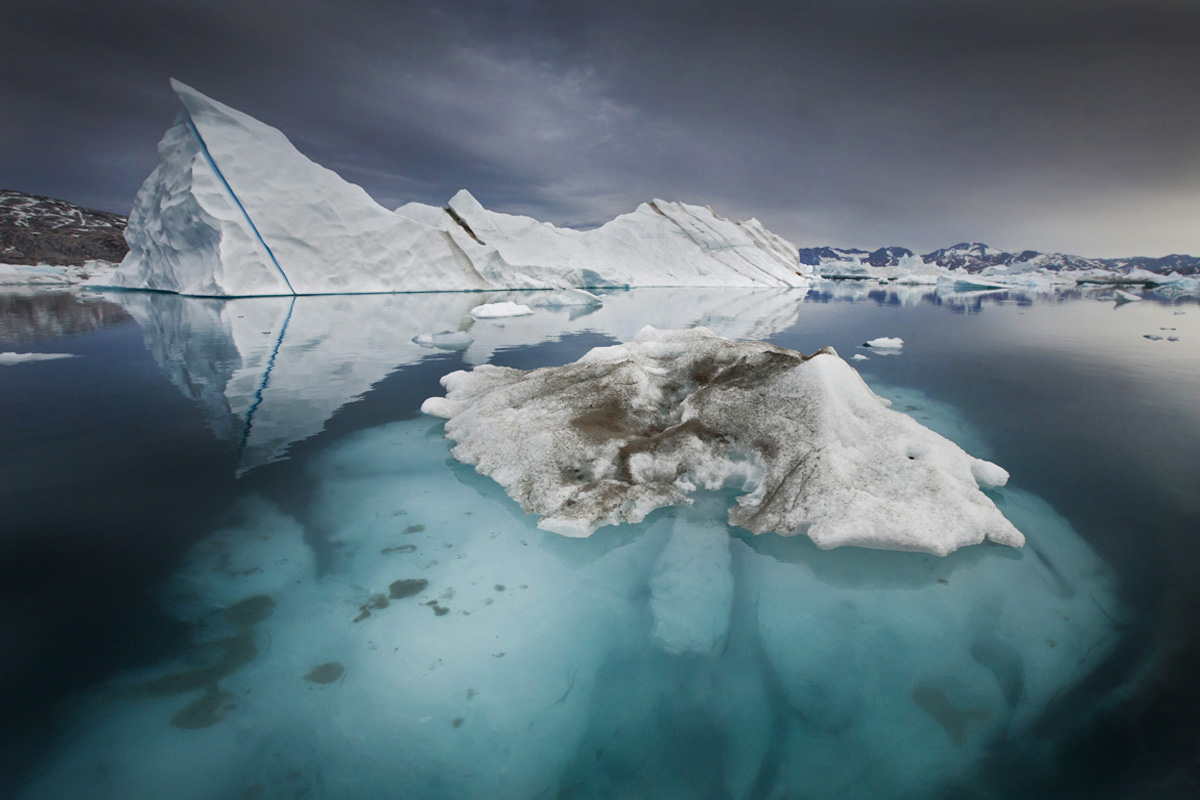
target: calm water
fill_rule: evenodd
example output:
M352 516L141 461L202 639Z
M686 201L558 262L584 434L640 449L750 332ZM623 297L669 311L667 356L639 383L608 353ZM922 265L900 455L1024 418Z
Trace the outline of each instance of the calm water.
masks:
M0 296L0 351L72 353L76 358L0 367L0 692L0 793L25 798L402 798L1193 797L1200 782L1200 477L1200 308L1193 297L1115 305L1106 293L960 295L832 283L818 291L643 290L610 294L601 309L539 309L530 317L471 323L469 308L490 298L472 294L200 300L141 293ZM970 547L948 558L855 550L819 551L801 538L753 537L724 525L725 493L578 541L540 532L493 483L452 460L439 423L417 411L445 373L486 362L526 368L571 361L594 346L629 340L645 323L665 328L705 325L725 336L763 339L806 352L832 344L893 404L1014 476L993 498L1030 539L1027 548ZM420 348L414 335L468 329L473 339L464 349ZM904 338L902 353L888 356L858 346L879 335ZM681 654L663 645L685 634L702 643Z

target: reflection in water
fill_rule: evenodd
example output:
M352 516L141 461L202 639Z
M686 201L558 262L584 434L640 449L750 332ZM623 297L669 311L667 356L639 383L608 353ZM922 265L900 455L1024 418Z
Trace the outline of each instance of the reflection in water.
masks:
M540 293L436 293L213 299L154 293L118 293L110 294L141 324L147 348L180 391L198 403L216 436L239 447L241 473L283 458L290 445L318 433L338 408L355 400L396 369L431 355L431 349L413 340L426 334L484 331L486 336L456 339L468 364L486 363L498 349L524 346L587 330L624 342L646 323L662 327L706 326L725 336L762 339L794 323L803 293L784 290L672 290L613 293L600 308L542 308L531 316L491 321L475 321L468 312L478 304L513 299L536 304Z
M0 344L23 342L35 339L66 336L94 330L128 320L130 316L116 303L94 298L81 299L75 293L63 291L45 292L12 292L0 293Z
M540 309L528 318L475 322L472 305L533 295L408 295L209 300L142 294L107 295L135 315L156 361L227 443L243 446L243 470L278 458L354 399L402 407L380 425L348 434L333 424L318 448L297 448L289 465L259 470L233 500L205 486L224 464L186 473L188 491L226 513L202 531L156 597L193 637L177 658L145 657L114 680L98 671L89 696L70 700L61 745L23 777L22 798L422 797L427 798L795 797L1016 797L1151 796L1151 788L1187 789L1195 762L1197 620L1194 453L1200 315L1194 305L1114 304L1102 289L1050 297L1012 292L964 296L921 287L839 286L811 291L613 291L596 310ZM732 500L721 494L577 541L538 531L493 482L450 460L440 424L410 415L439 371L486 361L532 367L558 362L574 344L629 340L645 323L665 328L702 324L725 336L768 339L805 350L832 343L845 355L875 335L904 337L903 354L855 365L898 408L1015 475L996 501L1030 538L1025 549L967 548L947 558L857 550L818 551L807 539L747 535L716 523ZM112 541L130 541L130 510L144 502L126 478L109 482ZM184 405L156 374L158 397L134 394L139 420L96 414L118 443L159 400ZM174 496L153 511L156 535L171 535L188 513ZM181 447L164 445L147 464L146 491L161 489L149 472L178 465ZM463 332L461 352L422 348L415 335ZM85 596L98 613L120 614L104 594L59 584L55 592ZM44 587L17 589L26 605L50 601ZM1147 341L1142 334L1177 327L1178 342ZM57 445L73 460L87 445L78 440ZM424 358L423 365L379 386L384 376ZM87 565L117 562L100 546ZM1143 784L1124 791L1122 772Z

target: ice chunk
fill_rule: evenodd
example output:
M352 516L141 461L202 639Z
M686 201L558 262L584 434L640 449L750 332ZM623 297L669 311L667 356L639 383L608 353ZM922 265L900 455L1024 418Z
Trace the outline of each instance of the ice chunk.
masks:
M436 333L422 333L413 338L413 342L423 347L450 350L459 350L466 349L474 342L474 338L468 333L464 331L444 331Z
M26 353L4 352L0 354L0 366L12 366L23 363L57 360L73 358L78 357L73 354L65 353Z
M864 343L865 347L880 349L890 349L894 350L902 348L903 344L903 339L896 337L879 337L868 341Z
M533 313L529 306L505 301L506 302L489 303L478 306L471 310L471 315L478 319L488 319L528 315Z
M1115 302L1119 305L1132 302L1139 302L1143 300L1143 298L1128 291L1118 289L1114 292L1115 298Z
M943 554L986 539L1019 547L1025 539L978 488L1003 484L1004 470L968 455L951 442L890 408L828 347L809 357L764 343L729 341L702 328L661 332L647 326L629 344L594 349L572 364L528 372L487 365L443 377L447 397L427 399L421 410L447 419L445 434L456 442L453 456L496 480L526 511L541 516L539 527L571 536L587 536L599 526L639 521L656 508L686 503L697 488L739 487L747 492L729 514L730 522L754 532L805 533L823 548L852 545Z
M859 354L855 354L851 356L851 360L858 361L862 361L869 360L867 355Z

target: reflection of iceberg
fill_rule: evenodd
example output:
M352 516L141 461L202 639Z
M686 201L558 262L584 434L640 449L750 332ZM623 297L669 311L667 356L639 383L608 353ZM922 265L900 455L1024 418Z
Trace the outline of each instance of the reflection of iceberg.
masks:
M188 397L198 402L217 437L239 445L242 471L280 459L291 444L318 433L337 409L357 398L401 365L416 362L431 351L411 341L421 330L455 329L480 296L463 294L338 296L302 298L247 298L232 300L185 298L171 294L113 294L142 326L147 347L175 385Z
M598 333L617 339L628 339L650 316L669 313L675 326L707 324L727 336L766 337L794 323L801 296L786 290L661 290L612 293L601 306L551 306L524 317L477 321L470 316L472 308L490 302L520 300L536 307L542 297L555 301L554 293L442 293L243 298L225 300L154 293L112 293L108 298L121 304L142 325L146 346L175 385L199 405L216 436L240 447L242 471L280 459L291 444L317 434L337 409L354 400L399 367L439 352L426 346L436 341L453 342L469 364L485 363L497 349L526 345L580 331ZM489 333L482 341L468 333L478 325ZM591 311L586 315L571 314L581 308Z

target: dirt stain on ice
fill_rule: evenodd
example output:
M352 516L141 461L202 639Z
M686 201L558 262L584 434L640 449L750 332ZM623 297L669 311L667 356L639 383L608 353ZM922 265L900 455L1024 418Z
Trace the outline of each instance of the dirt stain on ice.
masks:
M951 702L943 689L927 686L918 686L912 690L912 697L917 706L927 713L944 728L956 746L962 746L971 727L982 723L992 716L990 712L976 709L960 709Z
M222 720L227 713L236 707L232 702L233 695L229 692L220 690L215 685L209 687L201 697L183 708L174 715L170 721L173 726L184 729L200 729L209 727Z
M304 677L305 680L315 683L322 684L329 684L335 682L343 676L345 671L344 666L339 662L329 662L317 666L311 669Z

